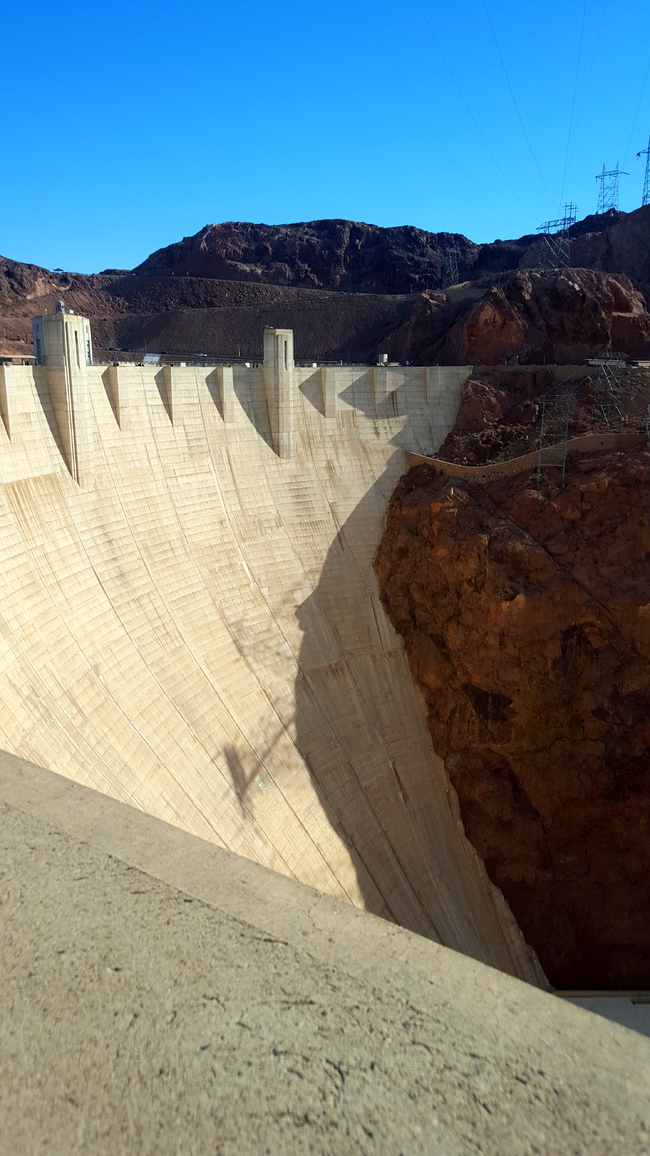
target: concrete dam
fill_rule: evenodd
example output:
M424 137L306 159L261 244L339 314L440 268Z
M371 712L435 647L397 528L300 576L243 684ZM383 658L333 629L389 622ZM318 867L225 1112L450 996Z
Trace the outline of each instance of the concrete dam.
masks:
M454 424L461 388L472 367L296 366L290 330L266 330L264 364L224 366L94 365L87 320L62 311L36 320L37 365L0 365L0 747L280 873L534 984L545 984L541 968L463 831L458 805L441 759L433 751L423 702L409 670L402 644L385 614L372 568L390 495L407 466L406 452L431 457Z

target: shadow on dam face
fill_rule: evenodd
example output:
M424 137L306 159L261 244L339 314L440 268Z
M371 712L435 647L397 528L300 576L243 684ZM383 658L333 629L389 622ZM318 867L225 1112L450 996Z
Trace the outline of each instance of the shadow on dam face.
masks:
M436 925L434 910L440 898L441 879L433 885L430 860L438 853L422 815L422 786L411 782L424 736L416 706L418 693L403 662L402 645L385 618L371 562L374 551L378 509L386 503L381 479L371 488L339 530L327 554L316 588L294 611L302 636L295 687L295 740L327 820L353 863L358 891L348 897L371 912L433 939L445 941L445 931ZM242 817L255 808L255 787L261 783L260 774L282 734L280 730L260 753L260 763L244 761L234 745L224 747L223 754Z
M295 739L330 825L346 847L356 871L359 891L366 910L440 942L462 945L461 950L539 982L541 975L531 953L527 953L508 907L487 878L483 865L464 835L453 790L441 759L432 750L423 701L409 671L402 643L386 617L373 567L379 511L384 512L394 473L388 471L368 491L343 524L328 551L314 592L297 607L296 614L303 638L295 687Z
M340 529L329 550L316 589L295 611L303 635L295 693L296 741L329 822L345 844L355 866L359 888L367 910L425 934L439 938L424 896L419 896L408 878L413 838L408 829L413 820L409 795L400 777L400 771L386 746L395 735L395 722L403 739L403 728L397 716L398 704L384 681L396 657L386 645L386 625L377 621L378 605L373 591L365 589L375 578L360 566L350 543L361 541L378 497L369 491ZM405 766L401 771L408 781L409 771Z
M372 564L382 531L388 501L405 467L399 435L388 440L398 451L389 456L387 468L370 480L361 500L340 521L315 579L310 574L311 593L292 609L302 637L294 682L294 740L322 808L321 848L350 900L383 918L537 983L544 981L537 963L527 947L500 892L493 887L477 854L464 835L454 791L441 760L432 749L423 699L411 676L402 642L386 616ZM380 400L350 387L339 396L380 431L378 423L409 415L409 399L403 386ZM242 815L254 807L257 788L263 788L254 764L243 762L234 748L223 751ZM332 494L337 495L346 460L364 459L370 448L357 438L352 420L344 449L338 445L333 459L318 466L338 479ZM303 395L322 418L318 389L304 388ZM259 768L282 736L270 737ZM306 436L303 448L308 460L313 450ZM339 499L330 508L336 526ZM350 486L359 487L359 473Z

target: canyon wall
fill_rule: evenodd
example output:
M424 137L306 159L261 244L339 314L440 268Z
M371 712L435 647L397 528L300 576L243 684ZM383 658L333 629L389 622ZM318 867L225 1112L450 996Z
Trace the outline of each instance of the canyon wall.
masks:
M395 491L376 565L388 614L404 639L411 670L426 700L431 737L458 793L465 829L555 987L643 989L650 985L650 781L648 757L650 742L650 454L645 449L577 455L569 462L564 490L548 481L540 488L528 472L477 486L465 478L448 477L423 464L411 469Z

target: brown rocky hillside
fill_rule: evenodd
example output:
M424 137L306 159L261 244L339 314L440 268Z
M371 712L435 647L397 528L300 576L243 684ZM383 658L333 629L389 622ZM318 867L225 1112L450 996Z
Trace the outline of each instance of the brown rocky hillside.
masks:
M515 239L477 245L461 234L431 233L409 226L387 228L343 220L325 220L276 226L236 222L208 225L194 235L155 252L135 270L139 273L206 277L358 292L407 294L443 288L449 251L455 249L460 281L475 280L514 270L536 268L548 260L545 240L534 234ZM650 292L650 205L628 214L614 211L585 218L570 229L572 265L610 273L624 273L643 294Z
M207 226L194 236L157 251L133 271L110 270L94 275L54 272L0 257L0 351L22 352L30 348L30 316L53 308L56 299L91 317L98 352L120 349L169 351L170 356L196 354L259 357L263 325L289 326L295 329L297 354L304 359L374 361L379 350L400 361L496 364L504 360L571 362L595 353L619 349L633 356L650 355L647 315L641 293L650 290L650 205L631 214L613 213L587 218L572 228L571 255L577 269L560 271L540 268L547 259L544 240L534 235L480 246L458 234L430 233L407 226L390 228L337 220L272 226L233 222ZM452 250L458 263L459 286L445 290Z

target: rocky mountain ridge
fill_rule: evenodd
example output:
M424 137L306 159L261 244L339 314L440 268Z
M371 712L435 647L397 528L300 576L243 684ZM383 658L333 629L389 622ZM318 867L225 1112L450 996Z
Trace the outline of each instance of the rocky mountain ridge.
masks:
M650 356L650 323L640 293L650 291L650 205L629 214L612 212L580 221L571 229L572 270L549 269L546 240L535 235L480 246L458 234L432 233L410 227L384 228L350 221L324 221L275 226L231 222L207 226L197 234L156 252L133 271L109 269L93 276L61 272L0 258L0 342L3 350L19 352L30 344L29 318L36 313L51 310L57 297L92 318L97 348L150 349L250 357L260 356L260 332L265 324L294 327L299 356L307 359L373 361L380 350L401 361L496 364L505 360L565 362L619 348L633 356ZM443 289L454 271L460 283Z
M325 220L274 226L237 222L207 225L196 234L155 252L134 270L138 274L212 277L353 292L407 294L442 288L451 271L450 256L454 257L459 281L475 280L518 269L534 269L548 263L548 248L544 237L533 233L516 239L477 244L461 234L432 233L410 226L384 228L362 222ZM587 217L569 229L571 265L610 273L624 273L642 293L650 291L650 205L628 214L616 211Z

